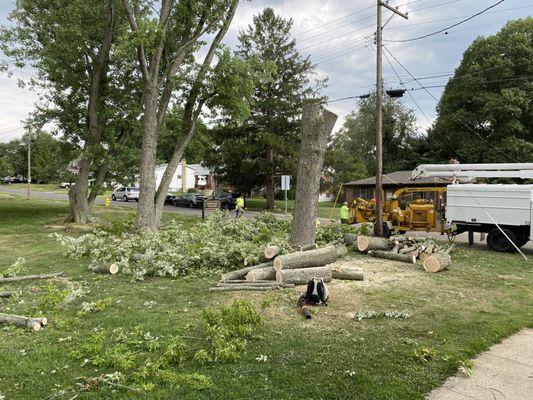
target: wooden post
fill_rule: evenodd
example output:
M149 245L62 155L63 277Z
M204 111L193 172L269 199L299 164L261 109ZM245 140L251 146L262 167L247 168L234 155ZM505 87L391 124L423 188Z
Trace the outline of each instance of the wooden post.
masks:
M328 141L332 130L337 119L337 115L324 109L317 103L305 104L303 108L300 152L298 170L294 216L291 234L291 243L296 247L310 245L315 243L315 225L319 194L319 188L324 158Z

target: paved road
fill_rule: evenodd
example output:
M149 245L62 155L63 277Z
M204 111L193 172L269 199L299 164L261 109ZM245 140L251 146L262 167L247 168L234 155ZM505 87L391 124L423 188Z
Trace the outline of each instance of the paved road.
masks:
M426 399L431 400L527 400L533 399L533 329L526 329L504 340L499 344L492 346L490 350L479 355L474 361L473 371L471 377L457 376L449 378L442 387L431 392Z

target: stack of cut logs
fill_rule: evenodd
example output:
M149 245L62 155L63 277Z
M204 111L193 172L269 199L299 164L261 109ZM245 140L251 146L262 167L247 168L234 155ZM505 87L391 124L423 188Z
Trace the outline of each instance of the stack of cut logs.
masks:
M297 252L280 255L280 248L276 246L270 246L265 249L263 255L266 262L227 273L223 275L221 281L214 287L210 288L211 291L255 290L259 291L291 287L307 284L313 278L322 278L325 282L329 282L333 279L358 280L363 280L363 270L356 268L349 268L332 265L337 259L347 254L348 250L345 245L331 245L321 248L314 245L299 249Z
M364 252L371 256L391 260L410 263L416 263L417 259L421 261L424 269L429 272L439 272L445 269L451 262L451 258L449 254L454 245L446 246L440 246L431 238L418 237L396 236L387 239L379 237L359 236L353 235L349 237L345 237L345 241L349 242L355 246L360 252Z
M43 327L47 325L47 318L35 318L4 313L0 313L0 324L7 325L13 325L23 327L34 331L38 331ZM32 275L9 277L0 278L0 285L7 283L19 282L23 281L52 279L64 276L64 272L57 272L59 273ZM19 295L23 292L17 291L0 291L0 298L8 298Z

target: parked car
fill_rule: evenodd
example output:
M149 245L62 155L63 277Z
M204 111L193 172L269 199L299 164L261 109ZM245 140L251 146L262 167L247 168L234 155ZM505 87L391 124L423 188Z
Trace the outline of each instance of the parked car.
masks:
M236 207L236 195L235 193L225 192L221 192L214 195L213 198L220 201L220 209L223 210L234 210Z
M174 200L173 205L176 206L187 206L190 208L201 207L205 198L205 196L198 194L188 193L186 193L181 196L176 197Z
M3 179L3 183L6 184L23 183L27 183L27 179L26 179L22 177L10 177L8 176Z
M114 202L118 199L127 202L130 200L134 200L138 202L139 200L139 188L137 187L119 187L118 189L114 190L111 197Z
M75 183L65 182L60 182L58 185L59 188L70 188L70 187L75 185Z
M167 193L166 195L165 202L163 203L168 204L173 204L175 199L176 199L176 196L169 193Z

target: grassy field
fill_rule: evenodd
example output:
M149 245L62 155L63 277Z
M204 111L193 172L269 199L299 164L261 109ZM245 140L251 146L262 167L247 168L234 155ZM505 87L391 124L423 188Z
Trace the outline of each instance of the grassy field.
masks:
M470 358L523 327L533 327L533 265L512 254L499 254L460 246L453 256L454 262L447 271L437 274L425 273L417 266L383 262L352 253L341 262L359 266L365 270L365 282L333 282L330 286L331 298L329 307L313 308L314 319L304 321L294 306L301 288L268 293L208 293L207 288L219 278L215 276L173 280L161 277L134 283L125 276L95 275L87 271L88 259L73 260L65 258L58 243L47 235L52 231L44 225L60 223L67 204L59 202L20 202L16 197L4 195L0 199L0 273L22 256L26 261L24 273L68 272L68 279L2 285L0 290L22 290L22 295L11 299L0 299L1 312L29 315L47 315L50 324L39 333L6 326L0 333L0 398L17 399L306 399L423 399L424 395L462 367L468 368ZM247 299L259 309L264 320L256 332L259 338L250 341L237 362L200 363L189 354L172 368L175 373L196 371L208 377L210 384L203 385L193 382L177 385L156 381L142 392L122 387L96 383L92 378L117 372L134 375L144 371L162 351L156 344L176 335L183 335L188 346L195 349L203 343L201 315L204 309L216 310L238 299ZM113 362L96 366L87 358L79 357L79 352L95 344L98 337L107 343L112 338L118 342L112 348ZM98 208L95 214L102 222L132 219L133 211ZM353 318L369 312L393 312L408 318ZM108 307L99 312L84 312L84 303L105 300ZM178 218L193 224L199 221L192 217L166 214L165 219ZM65 292L82 294L69 303L63 300ZM84 230L74 227L73 236Z
M262 211L266 209L266 198L251 198L246 200L246 209L250 211ZM334 202L326 201L328 202L320 202L318 206L317 214L319 218L330 218L331 210L334 206ZM285 208L285 200L275 200L275 212L284 212ZM339 211L341 204L337 204L335 209L333 213L332 219L339 219ZM288 200L287 205L288 212L291 213L294 211L294 200Z

